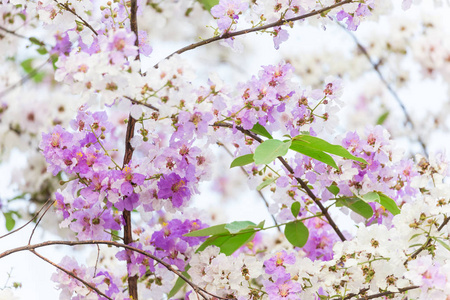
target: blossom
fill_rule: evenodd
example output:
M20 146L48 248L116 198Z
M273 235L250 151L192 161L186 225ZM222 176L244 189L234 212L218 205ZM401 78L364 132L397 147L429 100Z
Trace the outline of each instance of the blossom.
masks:
M219 4L211 8L211 13L214 18L218 19L218 26L219 30L226 32L230 29L231 25L236 23L239 18L239 15L248 8L248 4L239 0L220 0Z
M163 176L158 182L158 197L162 199L170 199L174 207L179 207L186 201L190 199L191 193L187 185L187 178L181 178L177 173L171 173Z

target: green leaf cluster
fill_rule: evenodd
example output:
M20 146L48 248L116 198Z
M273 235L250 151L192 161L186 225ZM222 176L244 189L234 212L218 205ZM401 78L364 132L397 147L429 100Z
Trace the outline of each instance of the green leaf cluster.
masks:
M207 247L211 245L219 247L221 252L228 256L234 253L239 248L252 240L257 231L258 231L264 227L264 221L258 224L248 221L234 221L234 222L212 226L207 228L191 232L184 235L190 237L210 236L196 251L202 251Z

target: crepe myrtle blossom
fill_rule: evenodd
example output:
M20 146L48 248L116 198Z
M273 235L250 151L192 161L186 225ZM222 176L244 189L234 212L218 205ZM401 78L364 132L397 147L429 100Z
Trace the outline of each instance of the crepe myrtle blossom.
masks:
M278 252L273 256L269 259L264 262L265 270L266 274L272 274L276 272L281 269L285 270L285 264L294 264L296 260L294 254L292 253L288 254L285 250L281 250L283 251Z
M366 3L359 3L356 10L352 12L353 11L348 11L342 10L336 15L336 19L339 21L346 19L347 30L348 29L354 31L357 29L360 24L361 20L367 17L372 15L371 11L374 7L374 0L368 0L364 2Z
M289 273L283 273L274 281L270 281L268 280L264 281L264 286L270 300L285 300L289 299L296 300L300 300L300 296L297 294L302 291L300 282L292 281Z
M163 175L157 184L158 186L158 198L165 199L170 199L174 207L179 207L183 205L183 203L190 199L191 193L187 185L187 179L181 177L175 173L171 173L167 175Z
M182 221L178 219L174 219L166 223L162 223L162 229L154 231L150 238L146 235L146 229L150 231L150 228L138 228L134 231L139 237L140 242L133 243L134 246L140 249L145 249L154 255L170 264L177 266L178 269L183 271L189 262L190 257L195 249L195 247L206 239L206 237L185 237L183 235L193 231L208 227L208 225L203 223L199 219L191 220L186 220ZM123 250L117 253L116 258L126 261L130 255L133 265L129 270L131 275L138 273L142 276L148 271L155 272L154 261L143 255L138 253L127 254L127 250ZM165 268L160 265L159 267Z
M240 0L220 0L219 4L211 8L211 13L215 19L216 18L218 23L218 27L222 32L226 32L230 30L232 25L237 23L240 14L245 11L248 7L248 3L244 2Z
M278 27L274 27L273 37L274 47L277 51L278 50L281 43L287 41L289 37L289 32L288 34L287 30L281 28L281 26L276 26Z

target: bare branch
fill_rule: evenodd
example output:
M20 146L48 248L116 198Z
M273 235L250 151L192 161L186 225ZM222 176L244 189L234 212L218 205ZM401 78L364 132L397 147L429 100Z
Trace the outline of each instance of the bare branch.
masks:
M174 52L165 58L165 60L176 54L180 54L187 51L221 40L250 33L252 32L256 32L268 29L279 26L285 25L288 23L308 18L309 17L320 14L325 13L330 10L340 6L354 2L354 0L345 0L330 6L323 8L319 10L315 10L309 13L295 17L286 19L282 19L272 23L267 24L263 26L255 27L233 32L227 32L220 36L216 36L202 41L197 43L192 44L182 48ZM153 67L158 68L159 63Z
M34 234L35 230L39 224L42 219L45 215L49 209L56 200L54 201L53 201L51 205L48 205L44 212L39 218L34 227L30 235L29 239L28 244L31 244L31 240Z
M94 286L76 275L72 272L71 272L55 263L54 263L45 257L37 253L37 252L33 249L29 251L31 252L43 260L57 268L64 272L68 275L76 279L92 290L96 292L97 294L102 296L106 298L106 299L113 300L113 299L109 297L99 290Z
M11 85L0 93L0 98L4 96L10 92L11 91L20 86L30 79L34 77L39 71L41 69L49 62L51 62L51 57L50 57L42 64L32 70L25 76L19 81L14 84Z
M61 3L56 0L54 0L56 3L67 11L71 13L80 19L83 24L87 27L96 35L98 35L97 31L86 21L80 16L76 13L76 11L70 8L67 3Z
M396 101L400 107L406 119L406 123L410 125L412 130L416 129L411 117L410 116L398 94L397 93L384 77L379 68L379 64L375 63L366 49L359 41L356 36L352 32L348 30L341 24L337 23L339 26L349 34L361 52L367 59L377 74L381 81ZM426 145L419 134L417 132L417 140L421 146L424 153L428 158L428 153Z
M2 236L0 236L0 239L12 234L16 232L17 232L25 227L38 217L40 213L51 200L52 199L48 199L40 209L32 218L23 225L20 227L12 231L7 233ZM53 201L51 205L50 206L52 205L54 201Z
M191 281L178 270L174 269L171 265L157 257L145 251L135 247L126 244L122 244L114 241L98 240L89 240L85 241L51 241L14 248L6 251L0 254L0 259L9 255L23 251L33 251L36 249L53 245L64 245L68 246L85 245L101 245L99 244L109 245L130 250L148 257L156 261L165 267L170 271L174 273L192 287L194 291L200 294L204 299L208 299L206 294L219 299L229 300L228 298L224 298L213 294L201 288Z
M390 291L378 293L376 294L364 296L356 299L354 300L366 300L378 298L386 296L389 296L400 293L403 293L409 290L420 288L420 286L409 286L411 287L400 288L398 292L390 292ZM358 294L353 294L343 298L340 298L344 300L350 299L359 295L361 292ZM364 289L365 292L368 289Z
M159 109L150 104L144 103L140 101L138 101L128 96L124 96L124 98L128 99L130 101L135 104L144 106L149 108L155 111L159 112Z

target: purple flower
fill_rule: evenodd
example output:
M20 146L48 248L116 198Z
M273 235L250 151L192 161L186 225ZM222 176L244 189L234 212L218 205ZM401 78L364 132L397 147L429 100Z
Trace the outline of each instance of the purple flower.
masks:
M292 281L289 273L285 273L278 277L276 281L274 282L267 280L264 282L264 286L267 293L268 293L269 299L273 300L300 299L300 297L296 294L302 291L300 283Z
M280 268L284 270L284 265L287 264L294 264L296 260L295 257L294 253L289 254L285 251L283 250L279 252L278 252L272 257L264 262L265 270L266 274L272 274L276 272Z
M229 30L231 25L237 23L235 21L239 19L239 15L248 8L248 4L239 0L221 0L218 5L212 7L211 12L214 18L218 19L218 28L225 32Z
M163 199L171 199L173 207L179 207L186 201L190 199L191 193L187 185L187 179L181 177L175 173L171 173L171 174L163 176L157 184L159 189L158 194L158 198Z
M145 31L140 30L138 33L139 48L140 54L144 55L145 56L149 56L152 52L152 47L147 44L148 36L147 37L147 32Z
M288 32L284 29L282 29L279 25L278 27L274 27L273 42L274 40L274 47L277 51L279 49L279 45L283 42L288 40L289 36Z

